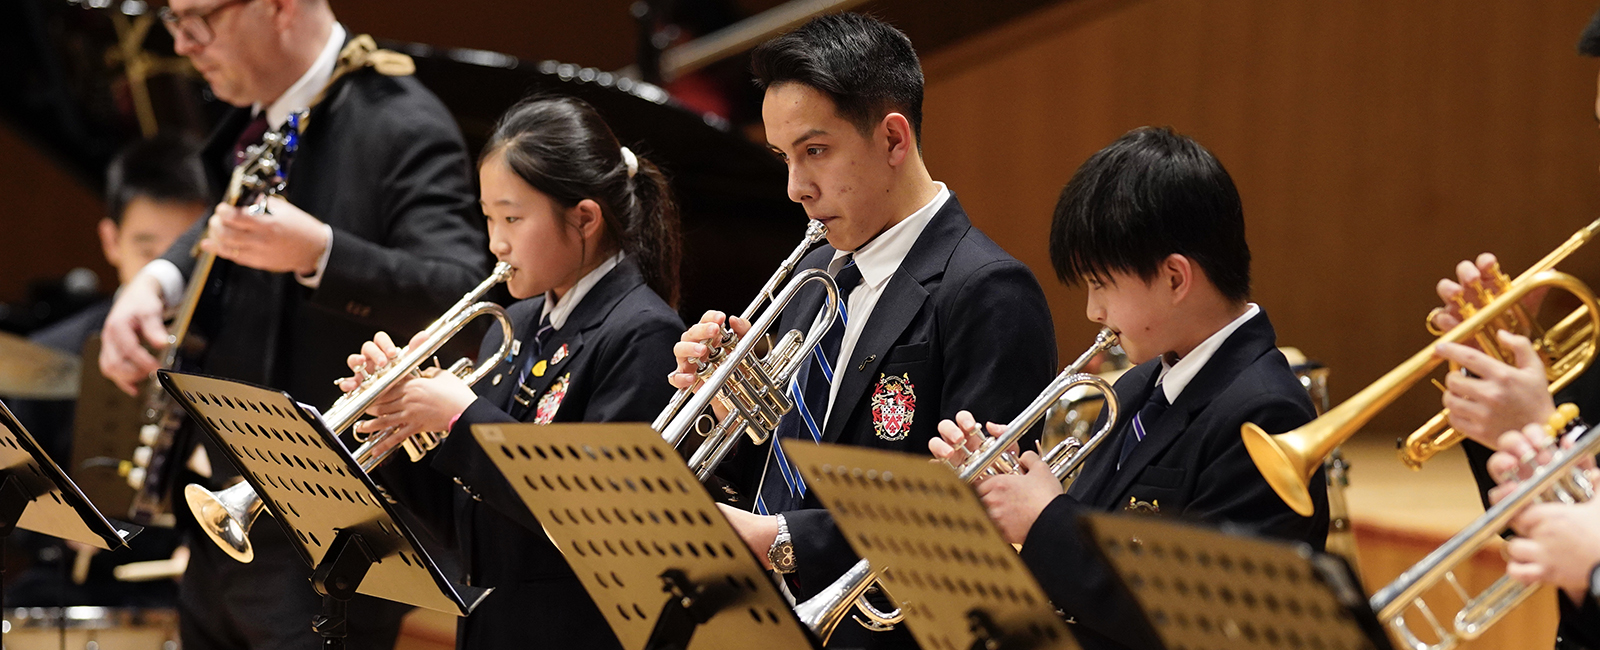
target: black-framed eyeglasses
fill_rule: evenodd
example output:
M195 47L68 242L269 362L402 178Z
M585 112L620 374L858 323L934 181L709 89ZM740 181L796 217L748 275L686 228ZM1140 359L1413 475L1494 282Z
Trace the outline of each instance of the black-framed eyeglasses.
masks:
M216 35L209 25L208 19L224 9L234 6L248 3L254 0L225 0L225 1L204 11L179 13L172 11L170 7L161 7L157 15L174 39L181 35L200 46L210 45Z

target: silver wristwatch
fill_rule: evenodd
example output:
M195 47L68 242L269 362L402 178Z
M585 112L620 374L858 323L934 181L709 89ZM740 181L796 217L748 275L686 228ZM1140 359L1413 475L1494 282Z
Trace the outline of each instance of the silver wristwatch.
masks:
M786 520L783 515L776 515L778 531L773 544L768 551L767 556L773 570L781 574L788 574L795 571L796 562L791 535L787 526Z

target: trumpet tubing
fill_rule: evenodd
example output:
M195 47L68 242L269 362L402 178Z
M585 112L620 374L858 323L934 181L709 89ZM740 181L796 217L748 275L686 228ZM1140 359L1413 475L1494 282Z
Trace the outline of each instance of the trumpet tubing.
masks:
M1058 481L1062 480L1083 463L1116 425L1120 406L1109 381L1082 371L1095 356L1117 344L1117 334L1103 327L1089 349L1060 372L1045 389L1009 423L1002 434L988 438L958 466L951 466L962 480L972 482L990 475L1020 473L1020 463L1009 448L1020 440L1064 394L1078 385L1088 385L1100 390L1105 398L1105 423L1085 443L1069 436L1041 455ZM876 582L879 571L863 558L826 589L796 607L796 612L814 633L825 642L853 607L861 611L870 619L863 624L874 630L901 620L900 610L885 613L875 610L864 596Z
M493 287L509 279L514 271L508 263L497 264L490 276L465 295L442 316L423 330L421 339L401 350L398 357L379 369L356 389L340 397L323 415L323 421L336 436L351 427L382 393L402 378L413 373L471 321L485 315L494 317L502 329L503 341L491 361L509 356L514 339L513 327L504 309L496 304L478 301ZM264 509L264 503L248 482L242 482L213 493L194 483L185 488L186 502L207 536L234 559L247 563L253 560L253 547L249 540L249 530ZM372 434L352 453L363 472L371 472L397 450L405 450L412 461L419 460L443 438L440 434L425 431L394 442L395 431L391 429ZM473 385L494 369L494 362L475 369L469 360L460 359L448 370Z
M1334 448L1346 441L1377 414L1444 361L1434 354L1438 342L1461 342L1473 337L1492 321L1536 289L1547 287L1566 290L1580 299L1590 315L1600 314L1594 295L1583 282L1568 274L1546 270L1518 278L1505 292L1429 345L1341 404L1315 420L1290 432L1272 435L1252 423L1246 423L1241 430L1245 445L1257 467L1276 493L1299 514L1310 517L1314 508L1308 488L1310 478ZM1591 343L1588 347L1592 354L1595 346Z
M1505 574L1478 594L1468 594L1455 578L1454 570L1498 536L1525 506L1539 501L1584 502L1594 497L1594 488L1578 468L1578 463L1600 451L1600 429L1582 430L1571 448L1556 451L1550 461L1538 467L1532 476L1476 520L1370 598L1369 604L1378 617L1409 648L1420 650L1449 650L1461 641L1475 639L1533 593L1539 585L1523 585ZM1447 626L1440 624L1424 600L1424 595L1441 581L1448 582L1464 604ZM1432 644L1420 640L1405 621L1405 613L1413 608L1422 613L1438 641ZM1557 431L1577 414L1577 408L1565 403L1551 419L1550 428Z

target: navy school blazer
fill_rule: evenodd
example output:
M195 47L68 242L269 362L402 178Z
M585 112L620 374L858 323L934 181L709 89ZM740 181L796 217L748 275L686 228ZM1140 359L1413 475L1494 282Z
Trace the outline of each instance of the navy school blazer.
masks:
M1161 360L1151 360L1128 371L1113 385L1126 414L1086 462L1077 479L1039 515L1020 553L1054 603L1077 622L1072 629L1085 648L1160 648L1158 640L1077 522L1082 513L1118 511L1176 517L1214 524L1228 523L1259 534L1324 547L1329 523L1324 474L1320 469L1311 480L1314 514L1303 518L1280 499L1258 471L1243 444L1240 427L1250 421L1273 433L1288 432L1315 417L1310 399L1276 345L1274 330L1264 310L1241 326L1223 344L1168 409L1146 427L1147 437L1136 445L1119 471L1117 461L1124 437L1131 435L1131 418L1154 391Z

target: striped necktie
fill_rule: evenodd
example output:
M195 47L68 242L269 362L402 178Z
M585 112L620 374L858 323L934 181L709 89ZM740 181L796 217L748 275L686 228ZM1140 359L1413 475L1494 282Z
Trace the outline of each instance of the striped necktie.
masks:
M529 348L518 361L518 372L517 387L511 392L511 399L505 404L507 413L520 422L531 409L537 395L533 394L527 383L532 377L530 370L535 362L543 358L543 347L556 330L549 322L549 315L544 315L535 334L528 342Z
M1153 424L1169 406L1163 386L1158 383L1154 388L1152 394L1145 404L1134 417L1130 428L1129 435L1124 435L1117 465L1118 470L1132 453L1135 446L1147 436L1147 424Z
M781 419L774 435L772 450L755 504L756 512L764 515L792 510L798 507L806 492L806 486L795 465L786 457L776 440L784 438L804 438L817 442L821 441L834 375L834 365L838 358L847 319L846 306L850 295L861 281L862 276L853 259L847 258L847 263L834 277L840 291L839 316L812 352L812 358L790 387L790 395L796 406Z

